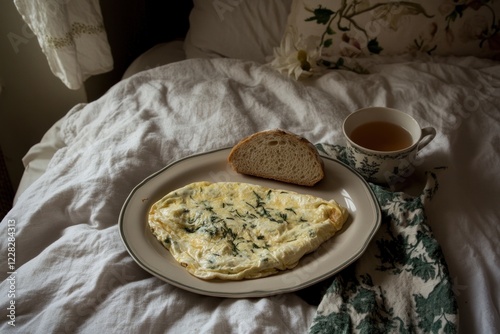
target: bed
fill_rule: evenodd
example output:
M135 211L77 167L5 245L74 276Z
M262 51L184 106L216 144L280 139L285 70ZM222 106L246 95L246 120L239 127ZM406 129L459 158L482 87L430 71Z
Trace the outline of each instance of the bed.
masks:
M500 235L498 203L500 199L500 71L497 22L485 28L480 22L500 14L497 1L458 4L448 1L429 3L375 1L373 16L363 17L367 7L342 7L340 1L195 1L186 38L156 45L133 61L119 82L96 101L75 106L47 132L41 142L33 146L24 158L25 171L12 208L0 224L3 274L0 303L4 316L0 326L2 332L61 332L282 333L393 332L494 333L500 326L500 257L498 243ZM350 209L351 225L333 242L303 259L297 268L270 279L204 284L186 276L157 245L147 240L144 211L163 191L195 179L231 180L240 178L224 163L228 150L244 137L260 130L284 128L313 142L325 161L328 181L315 188L299 188L303 192L325 191ZM423 126L434 126L438 136L419 154L413 174L395 183L378 185L363 180L346 162L342 123L347 114L367 106L385 106L406 111ZM147 256L163 258L170 269L156 269ZM459 37L480 27L483 35ZM342 261L338 260L343 246L347 253ZM249 179L264 184L272 181Z

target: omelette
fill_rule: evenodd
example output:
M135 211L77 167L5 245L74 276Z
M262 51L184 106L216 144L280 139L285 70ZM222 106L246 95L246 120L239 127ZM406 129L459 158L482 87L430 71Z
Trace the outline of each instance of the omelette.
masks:
M347 210L332 199L328 201L312 196L245 183L231 182L195 182L169 193L151 206L148 218L148 224L153 234L178 262L191 274L201 279L243 280L264 277L295 267L304 255L312 252L341 229L348 216Z

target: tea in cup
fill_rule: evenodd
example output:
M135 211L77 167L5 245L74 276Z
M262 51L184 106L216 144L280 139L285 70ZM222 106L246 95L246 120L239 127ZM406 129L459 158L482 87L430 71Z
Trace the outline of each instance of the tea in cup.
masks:
M417 152L430 143L436 135L436 130L431 127L422 128L413 117L399 110L383 107L368 107L353 112L344 120L343 131L347 144L347 159L351 166L369 182L392 185L403 180L411 175L414 171Z

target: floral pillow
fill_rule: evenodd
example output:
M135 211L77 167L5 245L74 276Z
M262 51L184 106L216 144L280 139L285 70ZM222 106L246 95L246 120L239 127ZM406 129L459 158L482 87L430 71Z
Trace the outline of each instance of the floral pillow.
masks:
M445 56L473 56L485 58L500 58L500 0L433 0L411 1L371 0L294 0L288 20L288 33L293 32L299 35L299 40L306 40L309 45L313 40L320 50L322 60L339 62L339 57L353 58L374 55L397 55L417 52Z

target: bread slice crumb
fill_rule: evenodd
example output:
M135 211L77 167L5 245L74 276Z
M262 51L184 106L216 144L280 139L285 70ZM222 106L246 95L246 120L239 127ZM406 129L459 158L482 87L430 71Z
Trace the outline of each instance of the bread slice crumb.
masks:
M275 129L258 132L243 139L233 147L228 157L228 162L234 170L238 173L276 180L299 185L312 186L324 178L324 165L322 160L313 144L305 138L285 130L279 129Z

